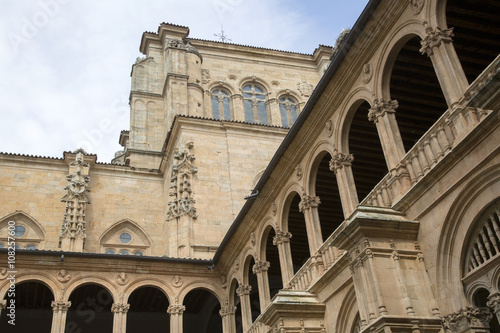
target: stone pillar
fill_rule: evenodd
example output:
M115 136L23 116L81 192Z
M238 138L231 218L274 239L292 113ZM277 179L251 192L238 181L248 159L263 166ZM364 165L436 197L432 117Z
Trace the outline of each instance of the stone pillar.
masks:
M1 302L0 300L0 316L2 312L2 310L6 309L7 305L7 301L6 300L2 300Z
M437 26L434 28L427 26L427 22L423 22L426 27L425 31L427 35L421 42L421 46L420 52L430 57L445 98L448 106L453 107L460 99L468 86L468 82L458 57L452 44L453 28L443 30Z
M277 126L282 127L283 125L282 123L278 100L275 98L271 99L269 99L267 103L270 116L270 120L269 125Z
M376 124L377 130L379 137L386 161L387 166L389 170L395 169L405 155L405 150L395 115L399 103L395 100L390 100L386 101L382 99L375 99L373 107L369 109L368 119Z
M270 292L268 276L268 269L270 266L270 261L257 261L252 268L253 274L257 275L260 306L261 313L263 313L270 301Z
M341 200L344 216L347 217L355 210L359 203L351 166L354 158L352 154L345 154L336 151L329 164L330 169L336 176L337 184Z
M319 217L317 209L320 203L320 199L318 196L314 197L307 195L303 193L301 202L299 204L299 211L303 213L305 218L306 227L309 246L310 252L311 257L316 253L323 243L321 228Z
M252 323L251 306L250 299L251 285L240 285L235 292L240 299L241 308L242 316L242 321L243 331L245 332L251 327ZM176 331L171 331L174 332Z
M495 292L488 296L488 300L489 300L487 303L488 307L490 307L495 315L496 315L498 321L500 324L500 294L499 292Z
M291 280L294 275L293 264L291 254L290 239L293 235L289 232L284 232L280 230L276 230L276 234L273 239L273 245L278 247L280 266L283 286L286 286Z
M467 306L454 313L447 315L442 319L445 332L456 333L485 333L490 332L489 323L493 315L492 314L490 308L478 308Z
M237 307L235 306L231 306L227 305L223 307L222 307L219 313L222 316L223 333L236 333L235 314Z
M245 121L244 111L243 102L243 98L241 94L236 94L232 96L231 96L233 111L234 119L232 120L239 121Z
M182 333L183 331L183 313L185 310L185 306L180 304L172 304L174 305L169 305L167 312L170 316L170 332L175 332Z
M113 323L113 333L125 333L126 331L126 319L127 313L131 305L127 304L119 303L115 303L113 304L112 305L111 310L114 314Z
M51 333L65 333L66 319L67 312L72 303L68 301L52 301L51 305L53 310L53 315Z

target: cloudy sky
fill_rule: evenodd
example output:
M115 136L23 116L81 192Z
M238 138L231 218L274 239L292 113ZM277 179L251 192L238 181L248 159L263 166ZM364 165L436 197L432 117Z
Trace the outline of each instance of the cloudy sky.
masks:
M22 0L16 1L2 1L0 5L0 151L45 156L62 157L62 151L75 149L81 146L98 155L98 161L109 162L116 151L121 149L118 143L119 131L130 128L128 102L131 66L140 54L139 44L143 31L156 31L162 21L190 27L190 37L217 40L214 34L220 32L223 23L225 33L234 43L307 53L311 53L319 44L332 45L341 29L353 26L368 0L297 1L293 0L149 0L145 1L123 0Z

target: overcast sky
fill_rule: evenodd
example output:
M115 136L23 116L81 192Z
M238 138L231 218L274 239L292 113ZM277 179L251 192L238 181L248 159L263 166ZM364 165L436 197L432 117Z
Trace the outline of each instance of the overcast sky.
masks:
M297 1L293 0L153 0L143 1L123 0L119 1L93 0L19 0L0 2L0 151L5 152L57 157L62 157L62 152L83 146L87 151L98 155L98 161L108 162L120 148L118 141L120 130L129 129L129 112L128 101L131 65L140 54L139 45L143 31L155 32L162 21L190 27L190 37L204 39L217 40L214 34L219 33L223 23L225 34L235 43L311 54L318 44L333 45L341 29L353 26L368 0Z

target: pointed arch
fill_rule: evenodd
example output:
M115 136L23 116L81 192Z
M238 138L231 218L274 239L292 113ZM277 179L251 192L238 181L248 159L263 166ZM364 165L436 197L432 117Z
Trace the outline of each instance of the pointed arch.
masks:
M8 228L17 228L23 234L16 237L16 244L19 248L24 249L29 246L34 246L38 249L43 249L45 245L46 233L41 224L28 214L23 211L16 211L9 214L0 219L0 244L5 245L7 243L8 235Z
M119 253L122 251L127 251L131 254L143 255L144 254L149 255L153 243L151 238L142 227L135 222L129 219L124 219L112 225L103 233L99 239L100 252L111 253L111 249L115 253ZM120 235L128 234L131 238L120 239Z

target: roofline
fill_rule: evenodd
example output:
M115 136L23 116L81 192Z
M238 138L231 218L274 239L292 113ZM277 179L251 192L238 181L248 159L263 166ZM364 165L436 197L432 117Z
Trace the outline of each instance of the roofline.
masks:
M319 82L305 106L303 110L277 150L260 179L251 193L261 192L263 188L286 151L303 125L319 99L344 60L370 18L381 0L370 0L359 17L345 40L333 59L328 69ZM213 258L213 265L217 264L225 248L236 232L239 226L252 206L254 200L247 200L228 230Z

